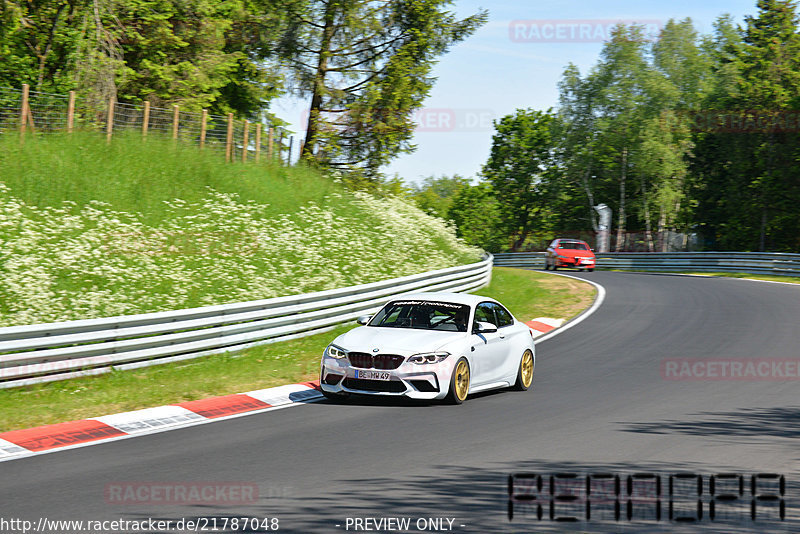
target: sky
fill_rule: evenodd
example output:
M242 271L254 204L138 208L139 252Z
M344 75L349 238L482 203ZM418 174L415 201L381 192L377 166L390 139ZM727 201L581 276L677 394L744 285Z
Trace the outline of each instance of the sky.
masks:
M399 156L382 170L389 176L399 175L407 184L418 184L427 176L459 175L475 179L490 152L493 130L492 121L525 108L544 110L558 107L558 83L566 66L573 62L584 75L598 61L606 32L617 21L644 24L646 29L655 32L670 19L682 20L689 17L700 34L710 34L719 15L728 13L741 25L745 15L757 15L756 0L604 0L555 0L550 2L515 0L455 0L453 9L461 19L484 9L489 10L489 21L468 39L454 46L439 60L432 73L437 81L416 117L418 125L412 142L418 146L416 152ZM308 102L286 98L277 102L272 111L289 123L292 130L301 132L303 116L307 114Z

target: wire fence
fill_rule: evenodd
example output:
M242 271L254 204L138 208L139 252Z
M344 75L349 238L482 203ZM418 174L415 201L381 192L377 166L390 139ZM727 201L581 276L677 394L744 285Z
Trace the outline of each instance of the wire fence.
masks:
M109 141L115 133L137 131L143 136L156 135L175 139L224 153L228 161L258 161L262 159L273 159L286 164L291 163L293 154L300 155L301 146L294 147L294 137L285 129L274 124L251 123L246 120L234 119L232 114L225 116L182 110L177 106L167 108L151 107L148 101L141 105L112 101L102 104L88 101L75 92L63 95L34 91L24 84L22 89L0 87L0 135L17 135L24 136L37 133L70 132L77 130L93 130L104 132Z
M693 252L707 249L700 235L696 233L682 233L669 230L653 231L648 234L644 231L618 232L612 231L609 236L609 250L613 252ZM599 249L599 233L590 230L580 231L568 230L564 231L553 231L543 235L530 237L518 252L544 252L555 238L576 239L584 241L594 248Z

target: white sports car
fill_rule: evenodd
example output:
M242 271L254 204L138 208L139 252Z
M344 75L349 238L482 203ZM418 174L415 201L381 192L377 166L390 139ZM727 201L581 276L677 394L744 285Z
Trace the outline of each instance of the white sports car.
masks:
M325 350L321 363L320 383L323 394L330 398L338 398L351 393L359 394L401 396L418 399L446 399L459 405L470 394L492 389L512 386L525 391L532 385L535 363L535 350L532 333L528 326L514 318L506 308L493 299L476 295L441 292L409 295L390 301L376 315L359 317L358 322L363 325L337 337Z

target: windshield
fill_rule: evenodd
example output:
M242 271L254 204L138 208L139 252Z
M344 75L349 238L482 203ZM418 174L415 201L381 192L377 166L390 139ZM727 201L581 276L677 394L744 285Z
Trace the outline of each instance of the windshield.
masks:
M443 302L410 300L390 302L370 321L368 326L374 326L460 332L466 332L470 308L466 305Z
M558 248L561 249L584 250L587 250L587 246L583 243L571 242L563 242L558 244Z

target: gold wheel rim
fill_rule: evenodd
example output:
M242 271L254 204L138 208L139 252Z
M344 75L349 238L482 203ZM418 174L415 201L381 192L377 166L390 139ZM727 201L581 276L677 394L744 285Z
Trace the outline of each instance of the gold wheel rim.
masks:
M470 377L469 368L466 361L462 360L457 365L455 373L455 392L458 399L462 401L466 398L469 387Z
M526 351L523 355L521 365L522 380L523 384L526 388L530 386L532 382L533 376L533 359L532 355L530 351Z

